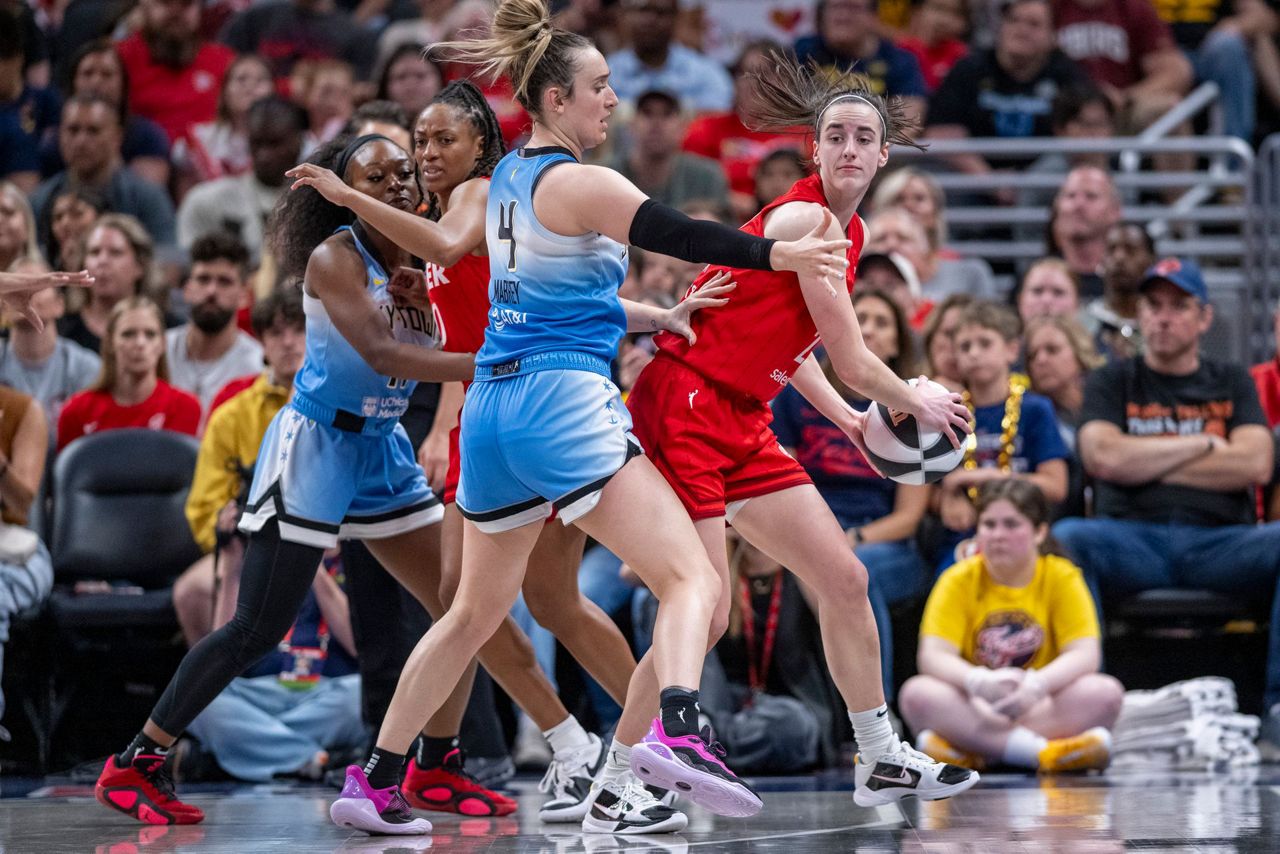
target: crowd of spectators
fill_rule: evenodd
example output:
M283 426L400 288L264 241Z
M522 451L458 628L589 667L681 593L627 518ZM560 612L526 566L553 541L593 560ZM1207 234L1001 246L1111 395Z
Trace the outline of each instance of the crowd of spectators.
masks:
M493 12L488 0L139 0L129 3L0 0L0 271L89 270L92 287L38 292L31 304L44 326L8 309L0 349L0 503L6 528L23 526L52 456L87 434L129 426L203 437L188 513L195 541L207 555L176 582L173 603L188 643L228 619L234 590L236 500L268 419L288 397L306 323L295 282L282 280L268 241L289 168L338 134L380 132L410 148L412 122L444 85L465 72L429 46L485 29ZM929 596L938 575L960 560L965 575L944 575L946 602L969 595L981 574L980 490L1008 479L1036 486L1015 508L1033 528L1050 522L1068 557L1053 564L1054 581L1097 608L1151 587L1199 587L1272 603L1264 737L1280 745L1280 489L1270 490L1280 406L1280 360L1253 368L1203 358L1200 345L1214 319L1213 295L1192 260L1162 257L1143 224L1123 218L1132 198L1117 188L1107 155L1071 153L1039 157L936 156L884 171L862 213L868 227L853 301L869 348L904 378L925 374L964 395L976 422L963 465L933 488L882 480L849 439L790 388L776 398L774 430L829 502L869 572L887 697L911 674L894 672L892 613ZM753 130L753 76L775 51L792 51L823 75L859 71L878 93L901 97L927 140L997 137L1101 138L1139 133L1202 81L1217 83L1223 130L1255 144L1280 101L1277 11L1266 0L912 0L816 0L790 29L771 18L744 22L729 63L702 50L708 8L734 0L554 0L559 23L592 37L606 54L620 103L599 158L653 197L695 216L742 224L807 172L807 135ZM803 594L784 569L735 541L734 618L714 664L721 702L706 704L747 769L777 770L770 757L803 755L817 765L835 761L845 728ZM328 556L298 630L334 654L324 682L329 712L304 718L267 753L247 749L246 721L289 717L286 686L299 677L289 650L251 673L205 715L195 733L229 773L248 779L320 771L331 749L352 746L360 676L352 675L355 645L341 584L343 555ZM988 195L958 194L949 200L1041 208L1049 227L1013 223L1007 236L1044 241L1044 256L1011 271L955 250L939 170L1009 177ZM936 704L969 687L943 677L966 632L931 603L918 678L902 700L908 724L937 731ZM40 602L58 578L44 543L16 549L0 528L0 645L13 615ZM592 546L583 563L583 588L644 639L647 597L617 559ZM670 306L699 272L693 265L634 250L623 296ZM787 696L812 712L812 739L784 750L767 740L769 715L797 715L796 706L745 703L753 692ZM780 596L789 663L749 685L759 635ZM527 135L529 122L504 81L478 80L512 148ZM626 390L655 351L642 334L622 341L615 374ZM1115 685L1089 669L1076 674L1097 701L1089 725L1114 720ZM1018 188L1021 172L1058 176L1053 189ZM1106 637L1076 610L1071 619L1080 636ZM599 722L617 717L601 690L593 692ZM1187 168L1185 161L1153 159L1149 168ZM214 553L232 583L213 582ZM833 379L853 407L869 403ZM437 390L422 389L429 423Z

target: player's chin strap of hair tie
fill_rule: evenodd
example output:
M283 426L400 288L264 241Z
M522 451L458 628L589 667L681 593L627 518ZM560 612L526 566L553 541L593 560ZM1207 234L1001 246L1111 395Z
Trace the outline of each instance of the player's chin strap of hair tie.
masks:
M339 154L334 165L334 173L346 183L346 172L350 162L354 156L364 145L377 140L384 140L398 146L395 142L385 135L373 133L359 136L349 142Z
M817 120L817 127L820 132L823 115L833 106L839 102L849 100L862 102L872 109L882 123L882 140L887 142L887 127L885 119L880 109L869 99L862 95L854 93L844 93L834 97L820 110Z

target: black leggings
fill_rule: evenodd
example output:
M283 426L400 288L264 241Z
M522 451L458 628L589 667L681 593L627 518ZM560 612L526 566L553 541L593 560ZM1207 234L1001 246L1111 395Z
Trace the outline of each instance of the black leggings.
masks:
M313 582L323 554L323 549L281 540L276 520L269 520L261 531L250 535L243 563L236 610L230 622L205 637L188 652L152 712L151 718L164 732L176 737L241 673L273 650L292 626Z

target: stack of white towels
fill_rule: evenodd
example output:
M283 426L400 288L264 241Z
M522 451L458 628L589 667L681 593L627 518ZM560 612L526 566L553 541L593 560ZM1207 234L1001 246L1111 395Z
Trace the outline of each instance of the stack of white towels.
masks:
M1111 768L1119 770L1215 770L1259 765L1261 756L1255 744L1260 724L1258 716L1238 714L1235 688L1231 680L1217 677L1205 677L1175 683L1156 690L1134 690L1126 693L1121 714L1113 731Z

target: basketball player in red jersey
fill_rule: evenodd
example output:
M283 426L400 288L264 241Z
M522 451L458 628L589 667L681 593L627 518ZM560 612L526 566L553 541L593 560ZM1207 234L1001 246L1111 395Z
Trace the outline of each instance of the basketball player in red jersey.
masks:
M378 225L397 243L427 261L426 271L403 296L416 301L428 298L444 351L473 353L481 349L488 320L490 267L483 234L489 175L505 151L498 123L481 93L470 82L458 81L443 89L417 119L414 131L414 151L428 196L427 222L368 197L343 192L347 185L317 167L306 165L290 171L335 203L348 206ZM621 706L636 664L626 639L606 613L579 592L577 578L586 536L575 526L547 524L531 557L523 589L527 606L541 625L548 629ZM455 502L460 473L459 418L466 383L445 383L432 430L419 453L419 460L446 507L442 541L443 600L450 601L461 572L462 517ZM539 812L545 822L580 822L588 811L591 782L603 764L605 746L571 716L541 723L555 753L542 787L552 795ZM674 831L685 827L685 815L657 804L654 794L635 783L625 821L629 833ZM402 789L413 806L439 809L421 796L421 791L440 786L411 762ZM720 303L728 276L707 285L689 310Z
M849 295L866 228L855 212L878 169L887 162L890 142L913 145L899 105L878 97L855 74L828 80L777 56L757 78L761 125L767 129L807 125L815 135L812 156L817 172L801 180L740 229L750 234L785 240L807 233L830 211L835 216L826 236L850 239L845 290L788 273L732 270L737 288L726 307L694 316L695 343L663 333L657 336L658 355L641 373L628 402L635 434L688 510L725 587L708 639L713 644L727 624L729 578L724 529L729 522L752 544L795 573L814 592L829 669L849 709L860 751L856 769L855 803L866 807L912 795L929 800L949 797L971 787L979 777L970 770L937 763L899 740L891 730L882 690L877 632L867 594L867 571L851 551L846 535L800 465L784 452L770 430L770 400L789 382L861 447L863 416L850 408L826 380L810 351L823 344L840 379L864 396L915 416L925 428L940 430L957 443L954 427L967 424L968 414L958 395L906 385L865 347ZM617 730L622 744L643 734L645 721L625 715ZM725 270L709 266L688 293Z

